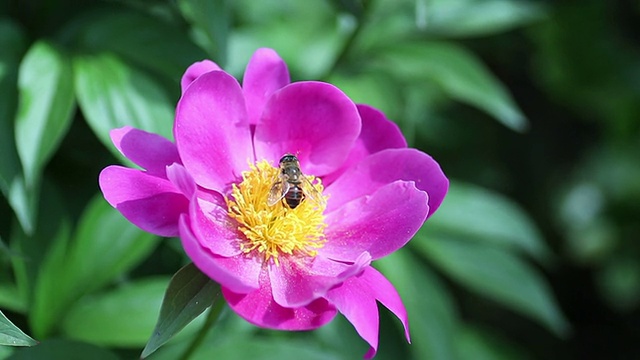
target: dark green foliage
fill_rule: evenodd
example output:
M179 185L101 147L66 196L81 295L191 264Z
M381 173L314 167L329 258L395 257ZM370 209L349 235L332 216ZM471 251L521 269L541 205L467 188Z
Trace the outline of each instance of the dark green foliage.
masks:
M188 352L195 338L202 342L190 358L352 359L365 353L367 346L343 317L311 333L286 333L258 329L215 304L209 317L199 316L220 292L214 284L191 265L177 271L187 261L176 239L159 239L132 226L98 194L97 175L105 165L126 161L112 145L107 131L126 124L172 138L173 111L180 94L179 79L188 65L208 57L239 77L256 47L273 47L288 64L293 80L324 80L336 84L355 101L378 107L399 124L410 145L433 155L453 182L447 199L407 248L375 264L396 286L408 309L413 345L404 344L399 324L383 309L379 358L446 359L610 358L617 353L637 359L640 295L640 100L639 4L629 1L538 2L529 0L267 0L39 1L9 0L0 6L0 245L0 359L125 359L145 355L152 359L175 359Z

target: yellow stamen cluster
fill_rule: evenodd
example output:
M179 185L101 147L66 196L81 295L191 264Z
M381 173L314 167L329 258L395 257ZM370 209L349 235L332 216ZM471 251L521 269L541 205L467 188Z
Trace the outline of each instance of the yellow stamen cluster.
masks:
M272 206L267 205L267 198L274 182L278 179L279 169L270 165L267 161L263 160L254 165L250 165L250 170L242 173L243 181L238 185L234 184L230 198L226 199L229 216L237 221L238 228L247 238L240 244L240 248L246 255L255 254L263 255L265 261L273 260L276 265L280 263L278 257L283 254L309 256L314 257L325 242L324 231L326 227L323 213L326 207L325 202L319 204L308 199L303 200L295 209L290 209L284 200ZM309 178L320 195L323 189L320 179Z

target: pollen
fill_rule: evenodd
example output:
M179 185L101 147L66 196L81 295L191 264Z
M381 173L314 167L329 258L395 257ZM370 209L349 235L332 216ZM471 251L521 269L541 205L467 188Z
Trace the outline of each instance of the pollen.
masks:
M272 206L268 205L268 197L272 187L278 176L280 170L270 165L268 161L264 160L250 166L250 170L242 173L242 181L238 184L233 184L230 196L226 198L229 216L237 222L238 230L242 232L245 238L240 243L240 249L248 256L262 256L266 262L272 261L279 266L279 257L288 255L313 257L317 255L317 250L323 247L326 242L324 232L326 225L323 213L326 206L326 201L313 202L310 198L306 198L296 207L292 209L287 205L284 199ZM320 195L324 189L320 179L307 176Z

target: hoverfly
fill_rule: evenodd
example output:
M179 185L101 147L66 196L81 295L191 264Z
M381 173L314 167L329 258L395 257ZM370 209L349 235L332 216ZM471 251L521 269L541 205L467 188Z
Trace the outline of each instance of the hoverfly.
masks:
M296 156L289 154L285 154L279 161L280 170L277 177L274 182L269 193L267 202L269 206L273 206L284 198L289 208L294 209L305 199L308 198L318 204L320 204L325 200L305 175L301 172L299 162Z

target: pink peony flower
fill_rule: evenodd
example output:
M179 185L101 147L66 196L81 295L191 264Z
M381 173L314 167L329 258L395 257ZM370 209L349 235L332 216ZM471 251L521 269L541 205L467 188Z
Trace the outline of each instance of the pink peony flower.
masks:
M242 85L212 62L206 60L192 65L182 78L182 96L177 106L174 129L175 143L156 135L128 127L112 130L111 136L116 147L143 170L110 165L101 172L99 181L106 200L134 224L147 231L162 236L179 236L186 252L199 269L221 285L224 296L230 307L247 321L262 327L285 330L310 330L326 324L340 311L371 346L365 357L372 358L377 351L379 324L376 299L400 318L409 341L407 314L398 293L387 279L371 266L371 262L404 246L441 203L448 188L448 181L437 163L425 153L409 148L397 126L372 107L354 104L345 94L330 84L310 81L290 83L287 66L272 49L258 49L247 66ZM296 154L303 175L282 179L278 162L284 154ZM304 195L298 206L289 206L281 193L292 178L291 188L301 189ZM275 195L276 204L268 200Z

